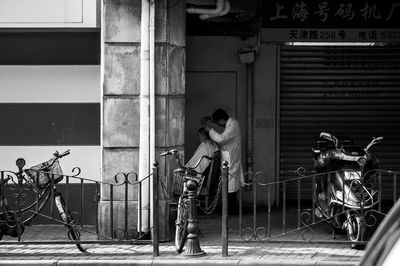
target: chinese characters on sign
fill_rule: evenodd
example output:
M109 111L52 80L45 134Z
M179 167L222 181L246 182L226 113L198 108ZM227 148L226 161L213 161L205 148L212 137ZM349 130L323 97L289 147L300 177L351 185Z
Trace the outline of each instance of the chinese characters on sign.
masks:
M263 37L265 41L297 41L336 42L346 41L359 42L357 41L375 42L400 41L400 0L385 1L371 0L296 0L273 0L268 2L265 13L263 15Z
M320 40L330 41L335 40L344 40L346 36L346 32L343 30L312 30L303 30L291 29L293 30L289 30L289 34L288 39L291 40L311 40L315 41Z
M379 41L400 40L400 30L368 30L360 29L356 30L342 29L328 29L330 30L322 29L289 29L287 33L287 40L292 41L348 41L348 36L352 35L352 41ZM349 34L350 31L353 34Z
M355 0L351 1L347 0L304 0L300 1L282 0L269 1L266 8L266 12L263 16L263 27L293 27L296 23L296 27L319 28L334 28L368 28L372 27L379 28L394 28L399 27L400 17L400 0L385 1L371 0Z
M400 41L400 30L392 29L295 29L274 29L264 28L262 34L263 41L268 42L379 42Z

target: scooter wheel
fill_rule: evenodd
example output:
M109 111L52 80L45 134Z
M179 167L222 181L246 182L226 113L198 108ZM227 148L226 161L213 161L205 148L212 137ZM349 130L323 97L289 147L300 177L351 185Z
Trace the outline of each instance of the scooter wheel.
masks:
M361 221L361 217L357 214L353 215L349 215L348 218L345 223L346 223L346 229L348 238L351 242L358 242L364 240L365 230L365 226ZM357 243L351 243L351 247L355 249L362 249L366 246L365 245Z

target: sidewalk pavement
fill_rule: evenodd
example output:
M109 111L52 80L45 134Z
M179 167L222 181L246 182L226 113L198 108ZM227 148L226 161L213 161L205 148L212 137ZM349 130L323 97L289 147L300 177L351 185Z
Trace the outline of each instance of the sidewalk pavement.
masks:
M202 235L200 239L200 245L207 255L196 257L190 257L176 253L173 241L160 244L160 256L153 258L152 252L153 247L148 245L106 244L85 244L84 248L88 249L89 255L82 254L74 244L23 244L6 244L10 240L15 241L15 239L5 237L0 243L0 265L122 265L172 265L176 266L183 265L356 265L365 251L352 249L348 244L339 244L331 243L327 244L307 243L284 243L255 241L251 242L240 241L234 234L230 234L230 238L235 241L229 243L228 257L222 257L219 225L221 220L201 217L200 224ZM64 226L54 225L37 225L26 228L21 241L51 240L66 240L66 230ZM316 233L329 237L329 230L322 229ZM302 233L298 232L296 238Z

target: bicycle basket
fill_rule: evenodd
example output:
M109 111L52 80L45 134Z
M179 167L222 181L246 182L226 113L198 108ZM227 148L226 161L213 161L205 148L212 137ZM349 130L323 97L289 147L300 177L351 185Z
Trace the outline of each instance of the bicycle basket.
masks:
M37 165L25 170L26 175L32 180L30 180L33 184L38 185L39 188L45 188L50 182L53 175L54 180L54 184L56 184L60 182L63 178L63 173L59 163L58 160L55 160L51 159L49 161Z
M177 195L181 195L183 191L185 179L185 176L198 182L199 183L201 182L202 176L194 170L185 170L181 168L180 168L173 170L173 182L172 189L173 193Z

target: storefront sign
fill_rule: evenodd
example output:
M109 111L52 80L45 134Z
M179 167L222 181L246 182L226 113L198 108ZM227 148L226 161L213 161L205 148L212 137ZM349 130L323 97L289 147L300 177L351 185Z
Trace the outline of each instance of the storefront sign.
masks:
M337 42L346 41L357 42L400 41L400 0L394 1L384 1L370 0L366 1L332 0L305 0L301 1L283 0L274 0L267 3L263 17L263 41L296 41Z
M262 38L263 42L273 42L271 41L280 42L394 42L400 41L400 29L353 29L339 28L319 29L313 28L309 29L295 28L284 29L286 28L264 28L262 31Z
M270 2L266 7L266 11L263 15L263 28L297 27L312 28L371 28L395 28L400 26L400 1L384 1L370 0L366 1L326 0L304 0L300 1L286 0L275 0Z

